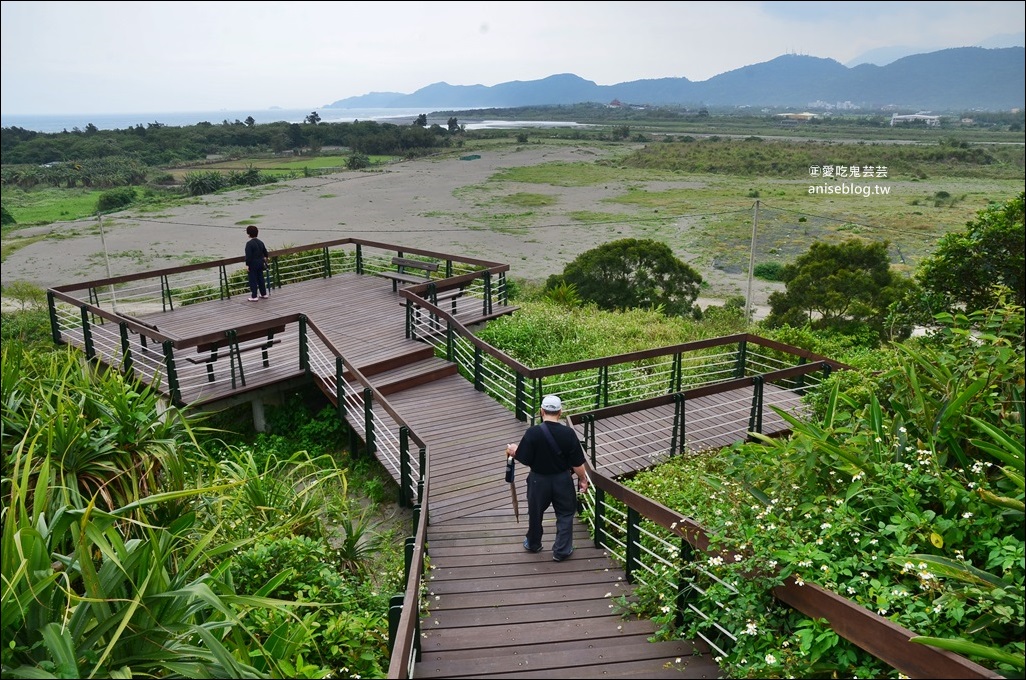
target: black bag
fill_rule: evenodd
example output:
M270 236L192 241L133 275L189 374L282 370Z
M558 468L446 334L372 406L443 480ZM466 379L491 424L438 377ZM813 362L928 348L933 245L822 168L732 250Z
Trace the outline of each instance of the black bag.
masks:
M553 436L543 421L539 426L543 432L549 444L554 452L557 462L565 469L569 470L571 467L567 462L562 453L561 449L557 444Z
M558 462L568 470L572 468L566 461L561 449L557 444L553 436L543 421L540 426L548 442L556 455ZM584 509L583 501L579 492L576 495L576 510L578 514L582 513Z

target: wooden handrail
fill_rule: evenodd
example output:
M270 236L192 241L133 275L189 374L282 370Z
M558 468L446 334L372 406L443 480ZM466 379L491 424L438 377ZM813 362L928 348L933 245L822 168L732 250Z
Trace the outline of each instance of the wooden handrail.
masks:
M1003 676L952 652L910 641L915 633L827 589L808 583L799 586L793 576L772 590L775 597L805 615L817 619L825 619L836 633L911 678L999 678ZM596 470L586 463L587 472L593 486L635 510L643 517L684 539L697 550L709 553L709 541L707 531L693 520L622 485L612 478Z

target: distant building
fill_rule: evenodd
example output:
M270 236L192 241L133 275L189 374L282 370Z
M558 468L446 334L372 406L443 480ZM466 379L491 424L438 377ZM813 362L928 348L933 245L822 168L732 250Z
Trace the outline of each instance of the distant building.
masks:
M900 123L923 122L928 126L939 127L941 123L941 117L936 115L930 115L925 112L919 112L915 114L908 114L904 115L892 114L890 125L893 126Z
M803 112L801 113L785 113L777 114L777 116L784 120L807 121L817 118L817 114L809 112Z

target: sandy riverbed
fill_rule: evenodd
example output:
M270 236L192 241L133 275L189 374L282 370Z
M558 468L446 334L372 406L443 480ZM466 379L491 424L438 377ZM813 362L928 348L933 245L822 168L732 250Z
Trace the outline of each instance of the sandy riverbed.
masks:
M528 145L499 151L482 152L479 159L467 161L452 157L401 162L376 171L348 172L201 197L188 204L152 213L131 210L104 217L102 239L97 219L60 223L17 231L17 238L41 233L53 236L13 252L1 266L4 283L22 279L43 287L106 277L115 276L210 259L241 255L246 240L245 225L255 223L270 250L352 236L510 263L512 279L539 280L560 271L580 253L610 240L640 235L628 223L597 226L575 223L566 216L575 211L632 211L631 207L612 208L602 200L625 193L627 186L614 182L578 187L511 184L485 181L501 169L555 161L593 161L605 152L591 147ZM553 194L554 203L522 228L490 228L487 216L515 210L497 200L501 195L524 192ZM698 270L709 284L700 305L720 304L727 295L747 295L747 275ZM755 279L751 293L759 316L766 314L766 298L776 286ZM690 254L677 252L687 262Z

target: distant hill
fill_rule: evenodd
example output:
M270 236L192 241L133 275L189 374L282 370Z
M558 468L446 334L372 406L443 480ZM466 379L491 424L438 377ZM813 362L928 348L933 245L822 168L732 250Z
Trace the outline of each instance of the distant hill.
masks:
M811 102L843 103L874 110L889 107L912 110L961 111L973 109L1004 110L1023 106L1026 99L1026 51L1023 47L995 48L963 47L906 56L880 67L866 62L850 68L834 60L802 55L784 55L763 63L745 66L696 83L684 77L640 80L602 86L573 74L560 74L533 81L512 81L491 86L433 83L410 94L379 92L334 101L325 108L510 108L522 106L568 105L588 102L605 104L614 100L637 105L808 107Z

